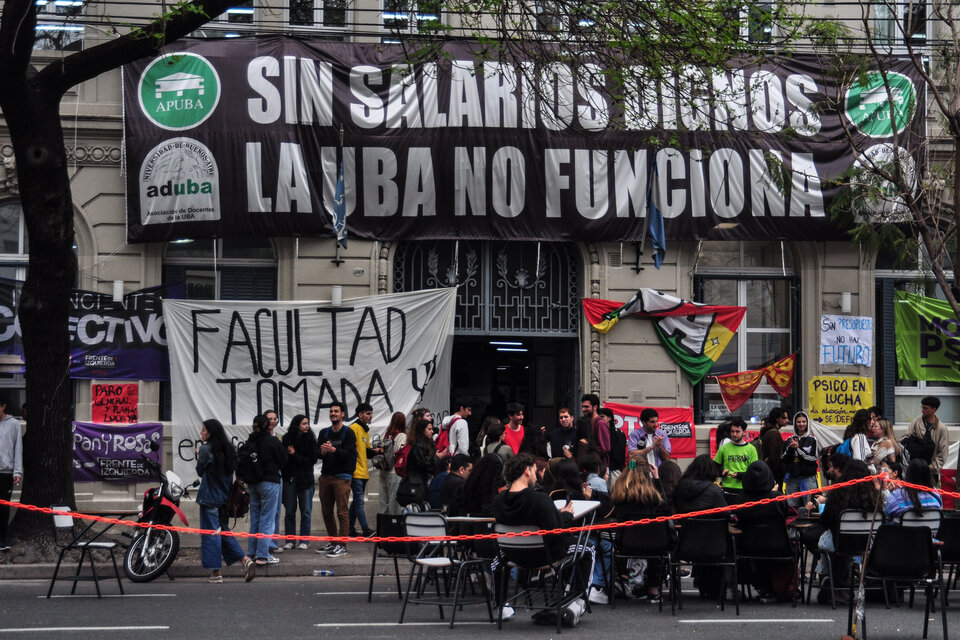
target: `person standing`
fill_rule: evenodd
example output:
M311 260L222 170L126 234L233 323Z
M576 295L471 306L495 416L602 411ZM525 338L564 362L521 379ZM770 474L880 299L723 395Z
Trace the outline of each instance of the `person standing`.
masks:
M595 451L605 465L609 465L610 441L609 426L606 420L598 412L600 401L599 396L595 394L584 394L581 399L581 409L583 418L590 421L590 436L592 440L591 444L595 447ZM578 451L578 459L582 452Z
M357 451L356 437L352 429L345 428L343 421L346 415L346 405L341 402L333 402L329 409L330 426L322 431L318 439L319 444L317 452L322 464L318 485L322 514L328 536L347 537L349 532L349 501L353 474L356 467ZM316 551L333 558L348 554L344 544L329 542Z
M634 450L646 458L648 464L651 469L658 469L662 463L670 459L672 448L668 434L659 427L659 416L656 410L648 407L642 410L640 417L641 428L634 430L630 435L628 442L628 452L632 457Z
M263 415L259 415L254 418L253 429L246 444L257 457L256 465L259 469L259 481L247 485L250 498L250 534L261 533L269 537L275 533L277 505L280 501L281 485L281 469L287 461L287 453L278 439L270 434L269 419ZM257 565L274 564L280 561L269 550L278 542L272 538L259 538L250 537L248 544L247 556L254 557Z
M396 495L400 479L394 470L396 455L407 442L406 425L405 415L401 412L395 412L382 439L383 447L383 453L374 459L375 463L379 471L379 512L389 515L402 515L402 509L397 502Z
M275 436L275 430L279 422L279 417L276 411L269 409L262 414L268 419L268 428L270 436ZM283 502L282 484L281 491L276 508L274 532L279 533L281 530L281 518ZM270 539L270 546L269 550L271 554L280 553L284 550L279 539Z
M236 453L219 420L211 419L203 422L200 435L203 444L196 452L197 457L196 472L201 479L196 498L200 513L200 528L206 530L229 531L227 514L224 509L229 497L236 465ZM223 582L221 568L224 561L229 566L241 560L242 574L247 583L255 577L255 563L249 556L244 554L236 538L217 534L201 534L201 563L203 568L211 571L208 581L215 584Z
M721 484L729 502L736 502L742 492L742 477L749 465L758 460L757 449L745 441L746 423L740 418L735 418L730 421L730 441L719 449L713 460L720 465L722 479Z
M758 453L759 460L764 462L773 474L777 483L782 484L785 473L781 460L784 440L779 430L789 424L789 414L783 407L776 407L770 411L766 421L767 425L755 443L759 446Z
M353 499L349 509L349 530L350 536L354 537L358 535L355 527L358 520L364 537L368 537L376 532L368 524L364 508L365 491L369 476L368 459L382 452L382 448L375 449L370 447L369 425L372 420L373 408L369 403L360 403L357 407L357 419L350 427L356 439L357 449L356 463L351 480L351 487Z
M935 483L939 485L940 470L944 467L949 443L949 435L946 428L936 415L941 403L939 398L935 396L927 396L921 399L921 415L914 419L910 424L907 431L907 436L915 436L926 442L929 450L929 444L932 443L932 454L927 461L930 465L934 478Z
M289 456L283 472L282 501L285 509L284 532L287 537L297 535L296 524L296 513L299 505L300 517L299 535L304 538L311 535L312 504L315 488L313 471L317 458L316 454L317 440L310 427L309 419L304 415L295 415L291 421L287 432L281 440ZM292 540L287 540L282 547L289 550L296 546L303 551L309 548L308 542L301 540L298 545Z
M6 413L6 402L0 398L0 499L11 501L14 486L19 486L23 476L22 453L22 438L20 422L14 417ZM10 507L0 505L0 551L10 551L11 547L7 538Z
M782 443L781 462L786 478L786 494L791 494L816 488L818 483L816 477L818 466L818 445L815 437L810 434L808 414L801 411L795 414L793 421L794 434ZM796 498L788 498L788 505L801 508L807 501L807 496Z
M508 421L505 426L504 437L504 441L511 449L515 455L518 453L525 434L523 422L524 416L524 406L518 403L513 402L508 404L506 408L508 417Z
M441 426L441 431L447 431L449 443L447 447L447 453L450 457L461 454L469 455L469 428L467 420L472 414L472 407L465 401L460 401L456 403L456 410L442 421Z
M550 458L565 457L569 458L573 457L577 442L577 434L574 425L574 419L569 408L561 408L558 413L558 417L559 427L549 432L547 437L550 450Z

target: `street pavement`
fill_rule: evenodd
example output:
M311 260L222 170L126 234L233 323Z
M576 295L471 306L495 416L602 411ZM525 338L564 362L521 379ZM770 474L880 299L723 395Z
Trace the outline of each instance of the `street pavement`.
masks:
M392 575L377 577L372 604L366 602L367 577L357 576L311 577L276 577L259 575L252 583L244 584L236 567L225 569L223 584L208 584L204 578L161 579L145 584L123 583L127 595L119 596L116 583L105 582L101 585L107 597L97 600L91 583L80 583L78 596L69 596L69 583L58 583L53 599L44 598L49 583L44 580L0 580L0 637L35 639L68 638L72 640L143 637L171 640L200 638L269 637L288 639L328 637L365 639L447 637L459 640L486 637L493 633L504 638L555 637L555 628L534 626L528 615L520 612L499 632L487 620L485 607L469 606L459 613L454 631L439 621L436 606L412 606L403 625L398 624L400 605ZM713 602L700 599L692 592L684 600L684 609L671 617L668 601L663 612L641 600L619 600L616 609L596 604L575 629L563 629L562 637L619 638L705 638L711 640L741 640L753 638L784 640L839 639L846 626L846 607L831 610L830 606L744 603L739 618L729 602L724 612ZM868 604L868 636L871 640L921 638L923 615L922 599L914 607L884 609L882 604ZM931 617L930 638L942 638L939 611ZM960 607L948 609L948 624L956 629L960 623ZM683 588L693 589L687 579Z

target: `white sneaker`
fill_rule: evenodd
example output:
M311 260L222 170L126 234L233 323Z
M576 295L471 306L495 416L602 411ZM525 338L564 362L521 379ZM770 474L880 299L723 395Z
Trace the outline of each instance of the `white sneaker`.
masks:
M283 545L283 549L288 550L292 550L295 546L293 542L288 542Z
M503 606L502 619L507 620L513 617L515 613L514 609L509 606Z
M269 550L271 554L278 553L282 553L285 547L279 546L276 547L274 547Z
M307 550L309 549L309 545L305 542L302 542L296 547L300 550Z
M266 560L266 564L276 564L280 562L280 560L271 554L270 556L268 556Z
M609 603L609 599L607 595L600 589L596 587L591 587L588 596L589 603L605 605Z

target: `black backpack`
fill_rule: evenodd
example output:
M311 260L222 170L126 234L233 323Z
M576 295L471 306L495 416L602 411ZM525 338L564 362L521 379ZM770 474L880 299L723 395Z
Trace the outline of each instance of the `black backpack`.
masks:
M623 470L626 466L626 456L627 438L622 429L617 428L612 424L608 424L610 436L610 441L609 468L614 471Z
M237 461L236 476L246 484L259 483L264 476L258 450L257 443L249 441L240 443L237 452Z

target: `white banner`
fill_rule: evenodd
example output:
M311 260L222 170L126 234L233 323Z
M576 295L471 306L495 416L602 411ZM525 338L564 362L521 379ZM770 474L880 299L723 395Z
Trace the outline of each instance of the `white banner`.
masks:
M439 413L448 409L456 288L449 288L351 299L336 308L329 302L298 301L294 302L236 301L200 302L164 300L163 309L170 352L174 471L186 480L195 477L195 448L203 419L219 418L235 442L246 440L254 416L270 408L278 412L280 419L279 435L296 414L308 415L315 433L328 425L328 408L333 401L345 402L351 418L360 402L369 402L374 408L372 432L383 432L395 410L408 414L417 406L425 406Z
M856 365L871 366L872 362L873 330L873 318L865 316L821 315L821 346L819 363L823 365Z

